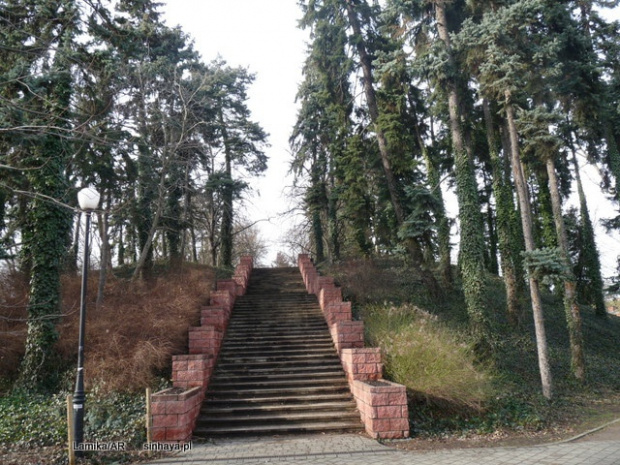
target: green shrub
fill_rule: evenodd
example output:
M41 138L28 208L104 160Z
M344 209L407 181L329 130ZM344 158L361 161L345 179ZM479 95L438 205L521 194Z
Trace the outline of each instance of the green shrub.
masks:
M47 447L45 463L66 463L67 457L66 447L67 441L66 393L49 396L27 396L17 393L6 397L0 397L0 451L4 448L14 453L38 450ZM125 463L134 455L139 453L141 444L146 441L145 424L145 395L116 393L103 395L96 391L87 394L85 415L84 434L84 442L98 442L103 443L121 441L127 444L128 452L112 451L103 453L91 454L86 463L92 464L115 463Z
M23 395L16 394L6 397L0 397L0 444L11 444L19 446L38 447L56 445L66 441L66 402L64 396Z
M104 396L92 395L87 398L85 417L85 439L91 442L102 442L123 441L130 445L138 446L146 441L145 408L145 396L122 393L114 393Z

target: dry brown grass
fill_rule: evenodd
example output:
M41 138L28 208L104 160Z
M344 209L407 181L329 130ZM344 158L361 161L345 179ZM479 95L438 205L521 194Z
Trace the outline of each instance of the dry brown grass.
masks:
M6 272L0 275L0 341L0 373L10 377L14 376L24 351L24 343L26 335L26 309L27 281L23 275L13 272Z
M110 277L105 289L105 300L101 306L96 306L97 273L91 273L87 306L85 366L87 389L96 385L101 391L134 391L154 384L161 376L168 376L172 355L187 352L188 326L199 324L201 306L207 305L215 274L207 267L187 266L180 271L168 272L148 281L131 283L127 280ZM79 276L64 276L63 281L63 318L58 327L60 336L56 348L63 361L71 365L75 362L77 349L81 281ZM0 348L0 373L14 374L23 353L25 334L25 321L0 326L0 332L10 329L9 333L15 335L10 344ZM23 318L25 314L26 290L24 286L14 292L20 295L16 300L20 305L11 312ZM6 277L0 281L10 288L12 279ZM1 307L0 315L6 314L9 308Z

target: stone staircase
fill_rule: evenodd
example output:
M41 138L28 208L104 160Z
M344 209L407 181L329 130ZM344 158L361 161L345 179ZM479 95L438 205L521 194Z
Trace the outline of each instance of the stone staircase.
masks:
M298 433L363 431L363 426L340 361L316 297L308 294L297 268L253 269L246 295L237 299L216 365L194 431L195 437Z

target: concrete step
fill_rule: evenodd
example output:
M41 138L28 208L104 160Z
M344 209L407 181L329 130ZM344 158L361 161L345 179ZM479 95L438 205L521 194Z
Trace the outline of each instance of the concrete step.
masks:
M236 345L244 344L248 346L274 343L291 344L295 344L302 343L306 344L312 341L319 342L328 342L332 340L326 329L325 334L309 334L305 336L297 334L258 334L245 336L241 335L237 336L233 334L231 337L226 334L224 344L233 346Z
M294 346L267 346L261 349L260 353L262 356L279 355L294 355L313 354L320 355L333 354L333 345L326 343L324 344L301 344ZM221 349L220 354L220 358L226 358L229 356L241 356L243 357L256 355L256 349L251 347L250 348L238 347L226 347Z
M291 413L295 413L311 411L329 411L333 412L335 410L339 412L352 411L356 413L356 406L354 402L337 399L332 401L316 401L312 403L285 404L279 403L267 403L253 404L249 403L243 404L239 403L235 404L213 404L207 408L203 408L201 411L206 417L225 417L230 415L237 414L246 416L262 414L266 412Z
M218 366L214 374L215 375L212 381L221 377L225 379L232 379L236 377L245 376L249 377L256 376L277 376L282 375L302 376L313 375L324 372L333 372L342 373L342 367L340 363L335 363L324 364L317 368L316 366L307 366L291 365L277 368L269 367L263 368L262 366L248 367L231 366L227 367Z
M214 382L210 383L210 390L215 391L222 392L222 390L240 390L249 391L265 389L273 389L278 388L285 389L299 387L335 387L348 386L347 381L340 376L331 375L333 376L326 376L307 378L309 377L299 378L279 377L268 379L247 378L235 379L219 379Z
M265 426L271 424L283 424L282 411L256 411L249 415L247 411L240 415L238 410L232 414L224 415L201 416L197 422L198 429L202 426L211 427L225 426L229 427L237 425L254 426ZM292 410L286 412L286 423L323 423L333 421L336 414L339 423L345 421L354 421L359 420L359 415L354 408L342 409L323 410L296 411Z
M337 421L314 423L293 422L285 420L278 424L258 425L248 425L244 424L238 425L206 426L198 425L194 431L194 436L201 438L207 438L217 436L236 436L240 435L245 436L296 434L325 433L335 433L358 432L362 430L359 420L350 422L344 421Z
M213 386L215 382L235 382L235 380L262 381L282 379L287 380L293 380L300 379L304 380L311 376L318 379L336 377L342 375L338 367L330 370L326 369L319 371L314 370L310 371L301 371L293 372L289 371L283 372L275 372L271 370L263 372L248 373L247 371L242 371L236 372L230 371L223 374L221 371L215 372L219 375L209 384Z

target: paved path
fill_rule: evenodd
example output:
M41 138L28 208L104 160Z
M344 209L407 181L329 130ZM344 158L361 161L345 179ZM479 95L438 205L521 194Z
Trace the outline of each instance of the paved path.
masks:
M616 423L606 431L566 442L529 447L508 447L427 451L400 451L359 435L326 435L295 437L218 440L208 443L194 443L191 451L181 453L169 458L153 461L150 465L202 465L206 464L223 465L301 464L330 465L474 465L620 465L620 423Z

